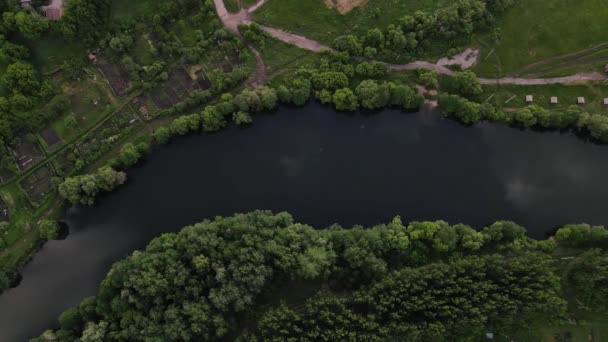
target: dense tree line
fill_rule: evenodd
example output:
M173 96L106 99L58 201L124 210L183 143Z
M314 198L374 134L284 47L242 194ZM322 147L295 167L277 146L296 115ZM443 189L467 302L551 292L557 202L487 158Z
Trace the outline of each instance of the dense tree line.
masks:
M560 297L559 278L555 275L550 257L532 254L508 259L498 255L465 258L449 264L438 263L416 268L407 268L392 272L372 286L355 292L348 296L325 294L306 300L303 310L293 310L284 305L269 311L260 319L259 331L252 340L263 341L286 341L296 339L300 341L382 341L390 340L411 341L451 341L484 336L487 331L506 333L511 325L534 319L536 314L557 319L565 312L565 301Z
M335 38L334 47L340 51L347 51L352 54L372 58L378 57L391 60L399 59L401 57L413 57L427 54L433 45L441 45L446 50L468 44L474 32L493 27L495 16L512 4L513 0L459 0L451 3L433 12L419 10L400 19L397 24L392 24L385 28L374 28L369 30L362 36L346 35Z
M73 177L68 177L58 186L59 194L73 204L81 204L92 205L99 194L103 192L108 192L120 185L126 182L126 175L124 172L116 171L108 166L100 168L97 172L90 174L80 175Z
M389 223L369 228L355 227L348 230L336 225L322 231L294 222L290 214L256 211L192 225L175 234L165 234L152 241L147 248L115 264L101 285L97 296L84 300L80 306L68 310L60 316L61 330L46 332L44 336L64 341L163 340L324 341L347 340L454 340L482 336L488 331L507 333L520 324L539 318L558 320L564 316L566 308L557 267L550 256L557 241L535 241L527 238L523 227L503 220L477 231L463 224L451 225L443 221L403 223L398 216ZM597 274L593 279L582 278L574 266L566 279L576 292L604 285L608 271L603 253L576 257L584 270L593 269ZM295 303L281 293L283 288L306 283L316 284L310 295ZM591 294L581 294L581 303L592 303L597 299ZM571 240L563 234L557 244ZM273 299L269 307L266 297ZM605 310L597 303L597 310Z

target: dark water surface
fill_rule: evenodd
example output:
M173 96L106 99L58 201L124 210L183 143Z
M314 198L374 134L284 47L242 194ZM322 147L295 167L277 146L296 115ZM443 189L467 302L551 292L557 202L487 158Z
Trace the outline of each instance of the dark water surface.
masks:
M71 208L64 216L72 231L66 240L47 243L24 270L21 285L0 295L0 341L24 341L55 325L58 314L96 292L97 286L114 262L145 246L149 240L163 232L174 232L186 225L208 218L256 209L291 212L298 221L321 227L337 222L345 226L356 224L371 225L389 220L398 213L405 221L445 219L453 223L462 222L478 227L499 219L510 219L527 226L531 236L541 238L558 225L583 221L595 224L607 224L606 189L608 182L608 148L583 142L571 134L530 132L492 124L481 124L469 129L433 113L405 114L389 110L370 116L347 116L315 104L302 109L283 108L275 115L258 116L253 127L243 130L234 127L218 134L182 138L155 152L144 165L129 171L129 184L100 200L94 208Z

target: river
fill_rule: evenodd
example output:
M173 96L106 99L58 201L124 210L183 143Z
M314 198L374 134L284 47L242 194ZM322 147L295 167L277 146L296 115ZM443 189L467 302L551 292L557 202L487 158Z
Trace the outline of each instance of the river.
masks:
M557 226L571 222L608 223L605 199L608 170L608 147L584 142L571 134L531 132L489 123L466 127L428 111L412 114L391 110L372 115L339 114L326 107L313 104L301 109L283 107L274 114L256 116L254 125L246 129L232 127L220 133L195 135L178 139L154 152L144 164L129 171L129 184L98 201L97 206L69 208L63 217L71 229L67 240L48 242L24 269L21 285L0 295L0 341L24 341L57 324L55 319L65 309L94 294L112 263L143 247L153 238L164 232L174 232L186 225L208 218L259 209L291 212L297 221L323 227L337 222L345 226L356 224L370 225L388 221L395 215L401 215L404 221L445 219L453 223L462 222L478 227L500 219L510 219L528 227L530 236L541 238Z

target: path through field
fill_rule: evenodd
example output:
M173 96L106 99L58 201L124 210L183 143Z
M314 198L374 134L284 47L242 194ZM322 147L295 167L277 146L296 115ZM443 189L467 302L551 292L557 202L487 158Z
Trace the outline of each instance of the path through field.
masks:
M543 78L519 78L515 77L495 78L478 78L482 84L504 84L527 85L566 84L573 84L594 81L604 81L608 80L608 75L596 72L594 73L579 73L565 77ZM238 34L239 34L238 28L239 24L248 24L252 23L251 14L263 5L267 0L261 0L247 9L242 9L238 13L234 14L229 13L226 9L223 0L214 0L219 17L227 28ZM331 48L318 42L305 37L271 27L261 25L260 27L274 38L301 48L315 52L319 52L323 50L331 50ZM446 67L446 58L437 63L433 63L425 61L419 61L403 64L387 64L387 67L392 70L407 70L424 69L433 70L440 74L451 75L455 72ZM453 64L464 63L468 65L471 61L463 60L459 62L460 58L450 60ZM255 59L260 58L258 52Z

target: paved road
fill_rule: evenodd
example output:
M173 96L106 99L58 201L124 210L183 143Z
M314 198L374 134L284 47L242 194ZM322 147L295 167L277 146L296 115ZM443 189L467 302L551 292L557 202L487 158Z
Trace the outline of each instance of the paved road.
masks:
M494 79L495 78L478 78L482 84L504 84L527 85L566 84L573 84L594 81L604 81L608 80L608 74L597 73L579 73L571 76L550 78L518 78L510 77ZM226 9L223 0L214 0L219 17L227 28L238 33L238 24L251 24L251 14L263 5L267 0L261 0L247 9L241 9L241 11L235 14L229 13ZM300 48L315 52L319 52L325 50L331 50L331 47L322 44L318 42L305 37L271 27L260 25L262 29L273 37L284 42L295 45ZM433 70L440 74L451 75L455 73L445 66L425 61L416 61L405 64L387 64L388 68L394 70L407 70L424 69ZM255 57L259 57L258 53Z

